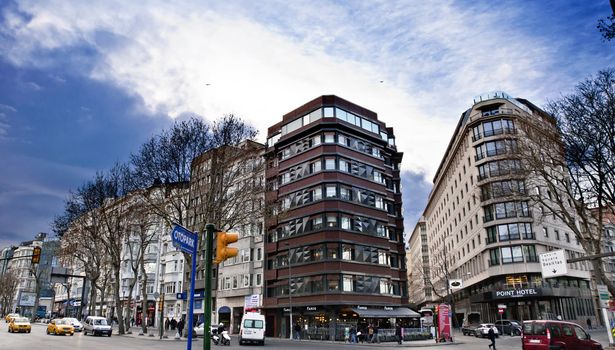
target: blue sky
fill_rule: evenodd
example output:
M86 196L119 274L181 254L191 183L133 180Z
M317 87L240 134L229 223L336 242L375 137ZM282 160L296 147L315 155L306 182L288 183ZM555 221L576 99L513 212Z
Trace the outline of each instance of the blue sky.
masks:
M258 128L262 142L267 127L279 121L283 114L320 95L333 93L379 113L379 118L396 129L398 148L404 152L403 179L406 231L411 231L425 204L433 176L461 112L470 106L473 97L487 91L502 90L540 105L570 91L577 82L615 62L615 43L603 42L596 28L597 19L610 15L609 1L289 1L172 1L92 1L84 2L23 0L18 2L3 1L0 6L0 157L3 166L0 175L0 247L32 238L39 231L49 232L51 219L60 212L68 192L92 177L97 170L106 170L117 160L124 161L146 139L172 124L172 120L185 113L195 113L211 121L228 112L240 115Z

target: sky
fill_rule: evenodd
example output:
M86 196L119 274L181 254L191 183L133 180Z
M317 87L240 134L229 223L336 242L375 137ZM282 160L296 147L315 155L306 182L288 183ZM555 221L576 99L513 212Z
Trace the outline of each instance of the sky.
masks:
M233 112L259 129L258 141L265 142L267 127L281 120L282 115L319 96L332 93L378 113L378 118L395 129L398 150L404 152L402 179L406 234L411 232L426 203L434 175L462 112L471 106L473 97L489 91L502 90L513 96L528 99L539 106L573 91L574 85L600 70L615 65L615 42L604 42L596 28L597 20L611 14L608 0L573 0L364 1L75 1L1 0L0 13L0 247L31 239L39 232L51 232L50 223L61 212L69 192L92 178L97 171L106 171L117 161L125 161L145 141L171 125L174 119L189 114L212 120Z

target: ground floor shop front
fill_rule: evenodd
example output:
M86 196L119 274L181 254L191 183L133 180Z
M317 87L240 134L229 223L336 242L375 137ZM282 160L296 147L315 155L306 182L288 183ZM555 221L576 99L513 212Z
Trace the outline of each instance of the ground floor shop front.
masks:
M394 337L395 328L398 324L403 328L420 328L420 315L408 308L400 307L354 305L352 306L316 305L307 306L264 309L267 325L266 336L289 338L292 331L294 338L299 337L303 339L341 341L349 341L353 333L364 340L370 335L377 334L386 341L386 336Z
M540 319L559 319L571 321L585 325L588 319L592 324L596 324L597 318L590 288L568 287L537 286L515 289L492 290L472 295L455 302L455 309L457 320L461 321L471 313L479 313L481 322L493 322L502 319L522 321Z

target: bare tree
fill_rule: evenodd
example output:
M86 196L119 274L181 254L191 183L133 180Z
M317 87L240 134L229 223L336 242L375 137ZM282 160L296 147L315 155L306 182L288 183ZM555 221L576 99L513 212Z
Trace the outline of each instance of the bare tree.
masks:
M602 216L604 212L613 213L615 201L615 70L609 69L598 73L596 79L588 79L577 86L575 92L558 100L550 102L547 109L551 115L538 112L534 113L533 119L522 120L519 127L526 135L520 144L520 152L526 172L526 186L532 202L541 208L544 216L553 216L562 221L573 233L588 255L601 254L603 223ZM611 293L615 293L615 285L605 275L601 259L595 258L590 260L598 283L606 284Z
M610 0L611 10L612 8L612 14L606 18L600 19L597 26L602 35L605 40L609 41L615 38L615 0Z
M16 294L19 283L19 278L14 271L8 271L1 275L0 276L0 302L2 305L2 315L12 312L11 308Z

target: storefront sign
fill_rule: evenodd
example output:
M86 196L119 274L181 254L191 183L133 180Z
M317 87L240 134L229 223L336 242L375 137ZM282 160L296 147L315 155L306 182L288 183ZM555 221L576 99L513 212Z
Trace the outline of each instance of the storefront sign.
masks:
M540 295L540 289L530 288L528 289L507 290L503 291L495 291L494 294L494 298L498 299L509 298L528 297Z
M317 307L313 306L307 306L306 309L306 311L316 311L317 309Z
M291 309L289 308L284 308L283 311L286 312L290 312Z
M359 306L361 305L357 306L357 309L360 310L367 310L367 307L365 306Z
M393 309L393 307L385 306L384 305L384 310L392 311Z
M249 295L244 297L244 309L257 309L260 305L260 295L258 294L252 294L254 295Z

